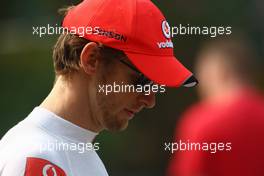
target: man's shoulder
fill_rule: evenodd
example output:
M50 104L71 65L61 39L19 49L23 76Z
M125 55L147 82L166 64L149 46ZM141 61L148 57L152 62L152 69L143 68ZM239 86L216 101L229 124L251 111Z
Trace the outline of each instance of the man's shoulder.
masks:
M9 130L3 137L0 142L0 153L1 157L0 162L0 173L5 176L6 175L23 175L27 168L31 171L35 171L35 166L38 171L43 164L45 165L49 164L51 171L53 167L57 170L56 168L65 167L66 163L65 162L65 155L62 151L48 150L47 148L47 144L56 142L59 139L55 136L33 124L28 123L26 119L25 119ZM58 171L61 172L59 168Z
M26 119L22 121L10 129L2 138L0 142L0 151L4 150L5 148L9 150L13 148L17 148L17 150L21 149L25 149L30 150L28 149L33 149L37 146L43 144L41 143L46 143L49 141L53 141L57 139L57 137L51 133L34 124L28 122L26 117Z
M44 175L41 173L48 172L56 172L56 174L61 176L65 175L66 171L68 168L67 158L65 153L61 151L47 150L46 144L47 146L46 140L43 140L43 138L40 140L30 136L25 136L22 134L17 138L21 138L16 141L12 140L13 141L8 142L8 138L6 144L1 144L0 153L1 157L0 162L0 175L4 176L15 175L27 176ZM29 138L24 140L23 138Z
M8 176L12 175L17 176L23 175L23 176L50 175L48 174L55 175L66 176L67 171L69 170L64 162L58 158L51 156L48 154L42 154L31 152L31 154L20 155L16 155L14 156L10 155L7 159L8 160L2 160L1 158L0 165L0 172L1 176Z

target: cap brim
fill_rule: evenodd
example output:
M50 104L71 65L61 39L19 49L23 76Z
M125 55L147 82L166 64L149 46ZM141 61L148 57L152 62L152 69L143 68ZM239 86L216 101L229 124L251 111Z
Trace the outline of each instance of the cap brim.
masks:
M169 87L181 87L179 86L191 87L196 86L198 82L190 71L181 64L175 57L171 56L157 56L147 55L129 52L125 52L129 59L137 68L139 70L147 77L151 80L158 84L163 85L165 85Z

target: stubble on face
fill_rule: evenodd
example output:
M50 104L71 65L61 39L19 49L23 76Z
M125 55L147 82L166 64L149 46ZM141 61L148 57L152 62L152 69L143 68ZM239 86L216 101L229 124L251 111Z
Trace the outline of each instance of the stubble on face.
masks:
M123 108L123 104L120 100L119 97L121 93L111 93L107 95L100 93L97 92L96 97L97 101L97 105L98 109L97 110L100 115L100 116L96 117L99 118L102 126L106 129L113 132L120 131L121 131L127 128L128 124L128 119L123 116L125 115L121 113L121 112Z
M112 132L121 131L127 128L128 124L128 120L122 112L125 103L127 103L129 99L127 99L128 96L123 93L116 93L112 92L106 95L106 94L98 91L98 85L103 85L112 84L114 80L113 79L114 75L118 74L118 73L117 69L112 68L110 74L108 70L102 70L98 77L97 82L93 85L96 87L93 100L91 103L93 103L93 108L92 110L94 115L96 119L103 129L105 129ZM113 68L116 65L112 65Z

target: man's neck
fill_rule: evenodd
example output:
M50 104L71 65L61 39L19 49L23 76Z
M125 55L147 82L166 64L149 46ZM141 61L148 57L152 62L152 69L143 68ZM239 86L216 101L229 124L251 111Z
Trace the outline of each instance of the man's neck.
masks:
M90 110L87 96L84 95L85 93L86 92L79 89L84 89L83 85L79 85L77 80L74 84L73 82L70 83L65 80L62 79L64 78L59 77L54 85L54 86L50 93L46 98L40 105L40 107L42 107L52 112L68 121L69 121L81 127L86 129L97 133L101 131L101 129L97 123L91 118L91 114Z

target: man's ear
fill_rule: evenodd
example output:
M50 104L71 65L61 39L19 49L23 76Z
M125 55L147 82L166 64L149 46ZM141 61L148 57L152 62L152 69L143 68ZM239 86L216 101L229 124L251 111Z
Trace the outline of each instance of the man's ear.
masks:
M91 74L95 73L98 66L99 61L98 60L97 55L98 49L98 45L94 42L90 42L86 44L83 49L80 56L80 67L82 67L85 73L86 72L87 74Z

